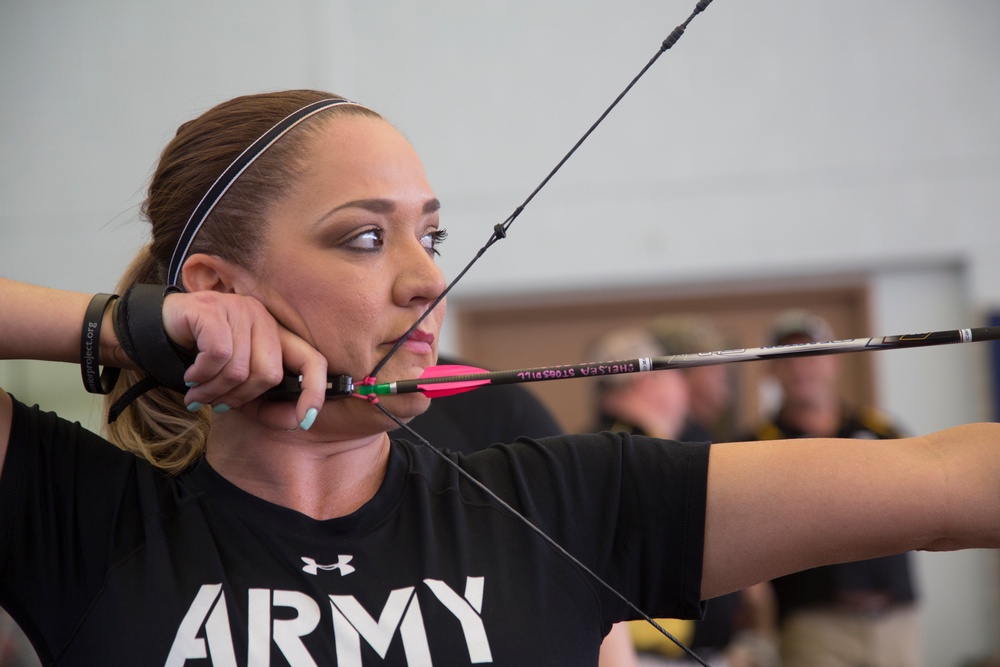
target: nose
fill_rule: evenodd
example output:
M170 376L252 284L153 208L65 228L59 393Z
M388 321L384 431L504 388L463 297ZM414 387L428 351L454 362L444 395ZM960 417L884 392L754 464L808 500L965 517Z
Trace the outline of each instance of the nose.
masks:
M397 274L393 289L393 298L397 305L404 307L426 305L438 297L445 289L446 283L443 273L434 260L433 256L418 239L414 239L402 248L395 259Z

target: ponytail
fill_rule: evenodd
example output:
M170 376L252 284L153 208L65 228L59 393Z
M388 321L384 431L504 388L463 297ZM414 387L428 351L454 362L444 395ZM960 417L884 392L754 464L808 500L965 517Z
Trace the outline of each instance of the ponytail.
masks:
M152 241L129 266L117 289L123 295L135 284L166 285L172 257L189 219L222 174L226 173L237 158L280 121L304 106L339 96L315 90L293 90L234 98L215 106L193 120L184 123L164 149L149 186L141 212L152 228ZM279 136L248 166L233 177L215 205L199 222L198 232L186 241L184 254L205 253L251 269L260 255L269 212L308 166L303 159L306 141L314 134L320 121L310 119L345 115L381 118L378 114L360 105L342 104L323 110ZM207 407L192 413L187 410L181 393L163 388L147 390L105 430L107 437L122 449L135 453L167 472L178 473L204 455L212 413ZM108 408L131 387L148 376L144 373L126 370L105 403ZM178 277L183 266L176 266Z
M146 459L155 466L170 473L178 473L201 457L205 450L211 415L209 408L203 408L196 412L189 412L183 401L183 394L160 387L145 392L113 422L105 426L105 436L117 446ZM158 284L164 281L155 259L146 246L126 270L117 288L118 293L123 294L135 284ZM147 376L139 371L125 370L113 391L105 397L105 410L109 409L122 394Z

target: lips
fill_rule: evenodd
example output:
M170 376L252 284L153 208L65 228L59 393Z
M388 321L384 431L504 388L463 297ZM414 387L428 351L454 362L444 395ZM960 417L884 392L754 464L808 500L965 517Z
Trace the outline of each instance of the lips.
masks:
M405 339L401 347L415 353L424 354L432 352L435 339L434 333L419 330L415 330L408 335L397 339L391 344L395 345L400 339Z
M434 343L435 337L434 333L415 330L406 337L408 341L430 344Z

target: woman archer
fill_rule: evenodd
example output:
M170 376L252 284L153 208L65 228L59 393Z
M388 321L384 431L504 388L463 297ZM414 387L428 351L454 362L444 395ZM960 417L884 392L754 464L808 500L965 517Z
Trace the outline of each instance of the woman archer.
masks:
M1000 425L978 424L896 441L808 440L721 444L688 444L609 433L526 440L443 461L429 448L386 436L397 424L369 400L326 397L328 373L363 378L397 347L379 371L379 381L415 378L435 362L444 303L408 333L445 287L434 258L443 235L439 205L414 149L385 119L365 107L324 92L297 90L235 98L183 125L162 154L143 207L153 236L125 274L116 299L0 281L0 357L84 363L85 381L96 392L113 383L107 367L125 369L108 403L173 362L174 380L137 397L102 437L0 392L0 603L22 625L45 664L289 665L596 664L600 642L612 625L637 613L455 469L480 481L641 610L658 617L698 617L703 600L807 567L910 550L1000 547ZM380 399L384 408L405 422L424 411L429 400L417 393ZM288 374L301 376L301 393L292 401L262 397Z

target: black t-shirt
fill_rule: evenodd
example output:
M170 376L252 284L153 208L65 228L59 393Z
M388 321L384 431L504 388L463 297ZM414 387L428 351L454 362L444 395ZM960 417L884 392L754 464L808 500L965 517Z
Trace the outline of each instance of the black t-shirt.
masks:
M44 662L62 665L343 665L595 665L601 640L612 623L632 617L625 605L424 447L394 440L385 480L373 499L351 515L321 522L247 494L221 477L204 460L172 478L77 426L15 402L10 445L0 485L0 601L28 634ZM516 508L639 607L656 616L698 617L709 447L601 434L516 442L467 456L447 455Z
M509 443L522 436L533 438L561 435L562 431L552 415L529 390L516 384L503 384L481 388L473 391L433 399L428 409L407 425L433 445L444 446L454 451L470 454L494 443ZM438 363L468 365L465 361L441 356ZM404 428L389 433L392 437L413 438Z
M538 438L562 434L560 427L540 403L523 388L510 385L501 385L468 393L433 399L428 409L407 425L433 445L442 445L454 451L469 454L496 443L509 443L522 436ZM391 437L414 440L412 436L403 428L390 432Z
M710 649L723 650L731 644L738 632L741 612L741 591L736 591L710 599L702 619L696 622L689 647L696 651ZM633 435L645 435L642 429L623 418L615 417L606 413L600 413L595 430L599 431L604 430L627 433ZM686 442L700 442L709 440L708 432L689 421L682 430L680 440Z

